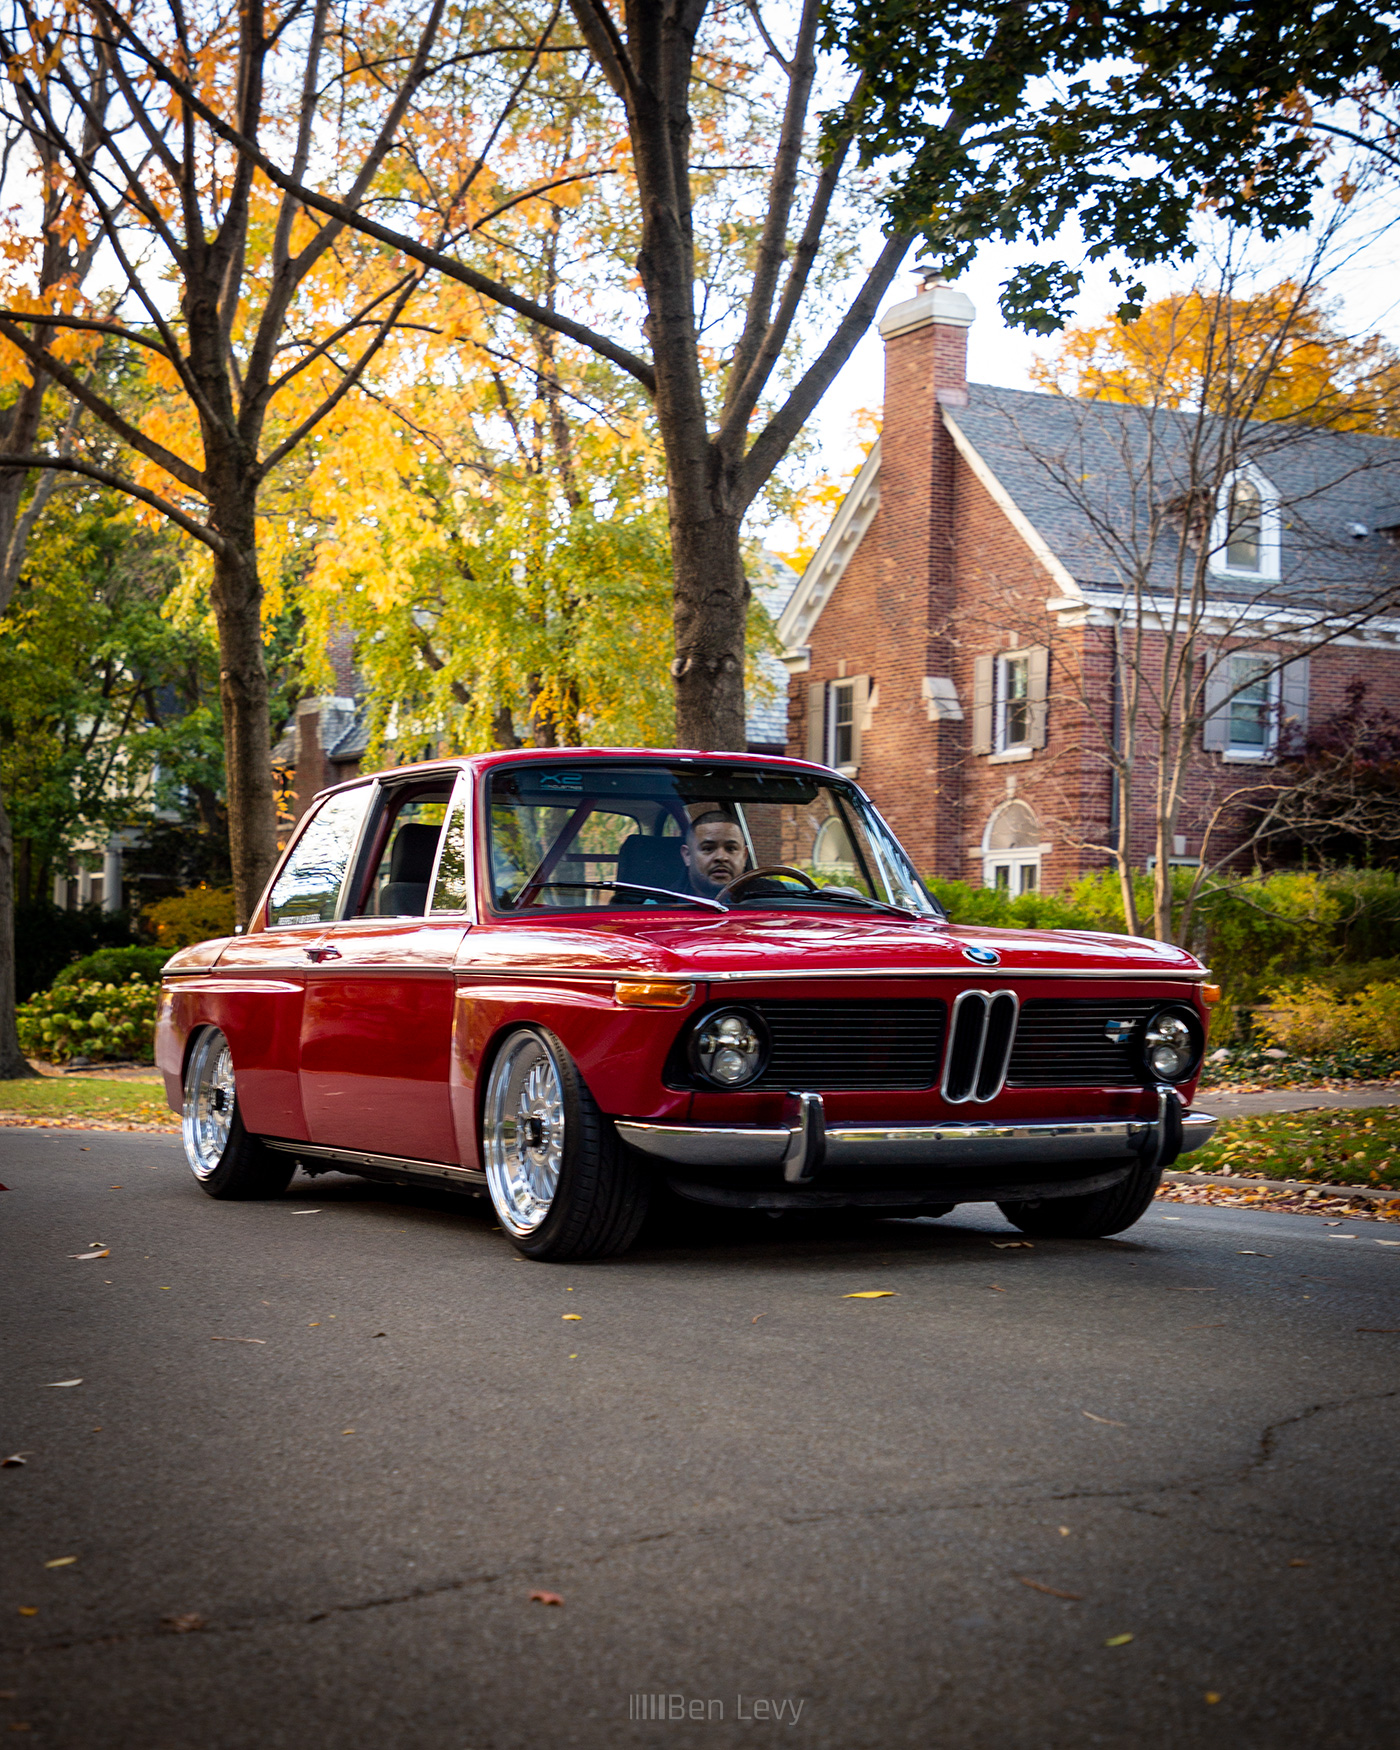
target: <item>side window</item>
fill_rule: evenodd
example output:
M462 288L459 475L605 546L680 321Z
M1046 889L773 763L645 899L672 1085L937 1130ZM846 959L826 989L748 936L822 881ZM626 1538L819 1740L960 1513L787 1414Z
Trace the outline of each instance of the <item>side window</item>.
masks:
M428 891L450 793L439 791L435 793L419 793L397 806L383 850L361 907L361 914L384 917L423 915L427 909Z
M469 887L466 824L467 795L462 795L453 808L444 834L430 912L460 912L467 908Z
M268 903L268 922L271 926L333 921L372 788L369 784L332 796L325 802L302 835L274 887Z

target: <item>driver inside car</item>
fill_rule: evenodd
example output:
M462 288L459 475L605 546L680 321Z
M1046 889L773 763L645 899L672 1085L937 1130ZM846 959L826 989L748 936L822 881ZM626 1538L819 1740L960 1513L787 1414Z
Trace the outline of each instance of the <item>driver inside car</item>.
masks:
M709 810L693 818L681 850L681 856L686 866L691 890L702 897L713 899L723 887L740 877L747 865L747 849L737 822L720 810Z

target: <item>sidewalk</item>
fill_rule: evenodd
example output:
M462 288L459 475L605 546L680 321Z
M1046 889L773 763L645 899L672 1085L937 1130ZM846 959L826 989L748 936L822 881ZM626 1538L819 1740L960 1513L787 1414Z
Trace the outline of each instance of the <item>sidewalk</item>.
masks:
M1256 1092L1200 1091L1193 1102L1193 1108L1224 1119L1319 1109L1362 1108L1400 1104L1400 1082L1390 1081L1350 1089L1302 1088L1267 1090Z

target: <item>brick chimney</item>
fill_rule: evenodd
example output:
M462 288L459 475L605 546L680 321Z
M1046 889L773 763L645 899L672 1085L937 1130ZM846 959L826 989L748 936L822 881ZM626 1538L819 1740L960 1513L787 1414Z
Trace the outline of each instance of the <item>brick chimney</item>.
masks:
M926 699L943 695L955 669L952 633L955 451L939 408L967 404L967 332L976 310L967 295L938 281L925 281L915 296L886 310L878 324L885 343L885 394L880 471L882 554L887 576L902 599L900 617L907 630L908 687ZM919 836L934 852L925 869L953 877L962 875L961 779L964 724L950 718L945 709L929 711L926 776L928 802Z

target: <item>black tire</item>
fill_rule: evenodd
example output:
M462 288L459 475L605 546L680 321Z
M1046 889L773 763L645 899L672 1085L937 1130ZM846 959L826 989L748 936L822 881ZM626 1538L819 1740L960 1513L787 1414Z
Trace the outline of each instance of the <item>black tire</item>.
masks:
M1152 1203L1162 1175L1162 1167L1138 1165L1120 1183L1101 1191L1079 1196L1049 1198L1038 1202L1000 1202L998 1206L1006 1219L1024 1233L1040 1237L1086 1238L1111 1236L1132 1226Z
M195 1038L185 1066L182 1132L187 1160L198 1183L209 1196L222 1200L261 1200L284 1195L297 1166L292 1156L269 1149L246 1131L238 1105L231 1053L220 1029L206 1028Z
M491 1200L501 1227L522 1255L536 1261L563 1263L616 1256L633 1245L647 1216L652 1190L651 1174L641 1158L620 1141L610 1120L602 1115L565 1046L543 1026L519 1027L503 1040L493 1060L482 1108L481 1143Z

